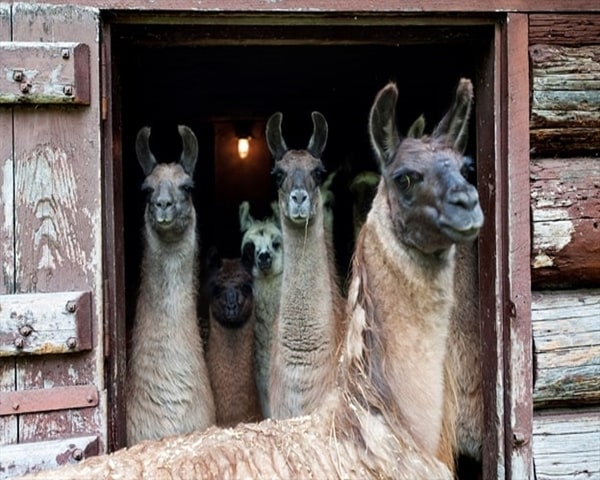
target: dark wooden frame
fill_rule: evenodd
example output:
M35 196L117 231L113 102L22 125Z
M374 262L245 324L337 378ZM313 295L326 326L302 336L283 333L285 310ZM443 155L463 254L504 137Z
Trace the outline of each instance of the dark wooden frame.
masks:
M484 451L484 478L529 478L532 461L531 444L532 403L531 398L531 354L529 240L528 70L527 43L527 15L521 13L493 14L494 5L447 1L428 5L428 18L406 13L405 21L426 21L435 17L430 12L468 11L477 15L457 17L459 23L483 17L495 24L495 37L489 57L476 86L478 109L477 125L478 183L487 220L480 241L480 297L483 329L486 432ZM112 70L106 61L110 56L110 21L103 27L103 89L102 98L105 156L104 162L105 240L104 261L107 369L106 373L109 392L108 446L110 450L124 446L124 413L120 399L124 398L124 354L126 342L124 329L123 268L117 259L122 258L123 244L121 229L123 218L120 209L120 120L115 106L119 101ZM93 2L107 9L111 22L156 22L165 14L172 21L194 21L180 13L191 7L188 1L166 2L152 12L113 11L114 2ZM201 7L209 14L215 14L216 22L220 13L234 10L241 19L259 9L279 19L297 10L297 3L287 0L277 4L277 12L269 12L271 5L260 1L224 2L210 0ZM355 12L365 9L350 1L345 7L314 0L301 3L303 7L319 9L333 18L338 11ZM379 15L386 17L398 10L397 2L383 1L365 15L372 21ZM543 7L547 10L589 6L589 2L570 3L555 1ZM497 10L523 9L522 2L494 2ZM411 2L415 8L422 9L421 3ZM401 7L410 12L410 4Z

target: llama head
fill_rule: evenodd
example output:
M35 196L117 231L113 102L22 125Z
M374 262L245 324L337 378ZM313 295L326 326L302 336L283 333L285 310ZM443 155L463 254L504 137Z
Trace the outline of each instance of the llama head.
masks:
M275 160L275 165L272 172L277 184L282 221L288 222L292 225L304 226L312 220L322 207L321 202L320 188L325 179L325 170L321 157L327 141L328 129L327 123L323 115L318 112L312 112L313 132L306 148L301 150L288 149L281 132L282 113L278 112L269 117L266 128L266 134L268 147Z
M177 240L190 226L194 225L195 215L192 196L194 170L198 153L198 143L195 135L189 127L181 125L177 128L182 139L183 147L181 155L178 161L169 163L158 163L151 151L149 141L151 131L150 127L144 127L139 130L136 140L136 154L145 176L142 186L142 190L146 195L145 219L148 226L160 237L166 241Z
M206 261L208 294L211 317L224 327L231 328L239 328L245 325L252 315L254 310L252 267L254 262L254 247L250 242L243 250L241 258L222 258L215 247L210 247Z
M241 231L243 235L241 246L242 253L246 249L248 244L252 244L254 248L254 256L252 270L252 275L256 278L266 278L275 276L281 274L283 270L283 243L281 230L279 226L279 213L275 202L271 205L273 210L273 216L260 220L256 220L249 213L250 207L249 202L245 201L240 204L239 211L239 218Z
M370 112L369 131L372 146L378 161L382 179L380 189L386 196L391 212L392 229L399 240L425 253L443 252L456 242L468 242L475 239L483 223L483 216L476 188L467 181L466 176L472 160L463 155L467 144L468 123L473 96L473 88L470 80L461 78L451 107L430 135L422 135L422 127L417 126L413 135L402 139L397 130L395 115L398 92L395 83L391 82L378 92Z

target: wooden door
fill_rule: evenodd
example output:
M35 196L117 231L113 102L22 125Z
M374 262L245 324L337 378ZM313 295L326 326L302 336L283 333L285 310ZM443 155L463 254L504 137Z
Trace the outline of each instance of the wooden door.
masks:
M72 6L54 6L31 3L0 4L0 64L3 70L0 91L0 182L2 188L2 207L0 211L0 255L2 259L2 278L0 285L0 479L30 471L76 461L104 450L106 430L103 333L102 266L101 130L99 100L99 13L94 9Z

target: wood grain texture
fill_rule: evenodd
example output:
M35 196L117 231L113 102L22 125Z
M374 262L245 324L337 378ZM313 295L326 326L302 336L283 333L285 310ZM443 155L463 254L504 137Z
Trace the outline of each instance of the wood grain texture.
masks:
M45 4L15 3L12 7L12 40L18 42L82 42L90 47L90 106L81 108L14 106L13 131L15 202L15 284L17 293L91 290L93 319L92 350L89 354L68 356L68 360L60 356L18 357L15 377L17 390L37 389L82 384L94 384L103 391L103 352L97 340L102 334L102 319L101 220L101 178L98 46L99 37L98 14L96 10L71 6L49 6ZM19 417L19 442L54 439L82 434L99 436L102 450L104 431L101 401L99 407L69 411L25 414Z
M314 13L323 12L392 12L396 11L417 12L563 12L600 11L600 7L596 0L549 0L530 2L519 0L491 0L484 2L476 0L431 0L426 3L416 0L406 0L400 3L396 0L378 0L374 2L365 2L361 0L280 0L276 2L265 0L203 0L201 4L194 0L172 0L149 3L143 0L78 0L77 4L97 7L103 9L119 10L184 11L197 10L224 12L250 12L275 10L282 13L310 12ZM46 0L46 3L55 4L64 3L64 0Z
M91 296L90 292L59 292L61 293L0 295L0 357L28 354L50 354L71 353L89 350L92 345L92 323Z
M11 294L15 292L14 223L14 162L12 148L12 130L13 112L12 108L0 108L0 151L0 266L1 270L0 283L0 294ZM0 395L6 391L14 391L16 387L15 373L16 363L14 358L0 358ZM17 429L18 423L16 415L0 417L0 445L16 443L18 434ZM9 41L11 37L11 26L10 5L6 3L0 3L0 41Z
M572 47L536 44L530 47L531 69L532 81L530 133L532 157L551 156L567 157L581 155L593 155L600 152L600 45Z
M529 41L531 45L538 44L553 44L567 46L578 46L585 45L600 44L600 15L587 13L578 13L567 14L563 13L547 14L540 14L534 13L529 16Z
M548 158L531 160L530 167L532 226L532 253L531 257L532 283L534 287L562 287L595 286L600 285L600 158L578 158L562 159Z
M600 290L572 290L568 291L554 291L534 292L532 296L532 325L535 341L538 372L534 392L534 404L536 408L554 406L587 404L600 402Z
M575 479L598 480L600 476L600 411L584 411L579 413L547 414L534 416L533 427L533 448L536 472L536 480L571 480Z

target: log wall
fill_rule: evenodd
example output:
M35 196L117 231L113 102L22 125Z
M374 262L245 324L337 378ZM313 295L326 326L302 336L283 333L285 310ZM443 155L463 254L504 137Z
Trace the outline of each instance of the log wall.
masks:
M543 15L531 14L529 20L531 98L530 139L531 232L532 324L535 347L536 382L534 386L533 454L536 480L600 479L600 336L600 14L563 14Z

